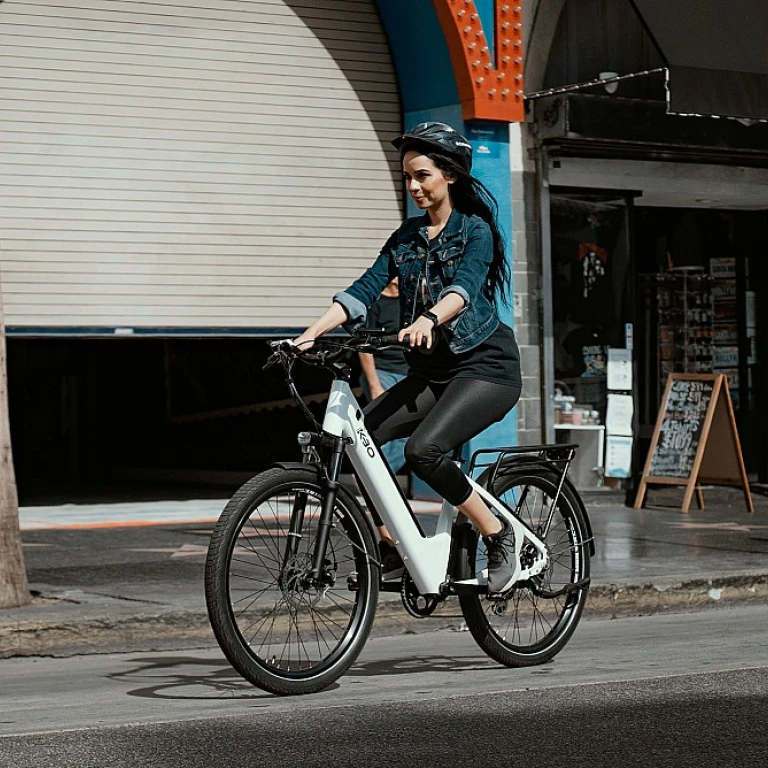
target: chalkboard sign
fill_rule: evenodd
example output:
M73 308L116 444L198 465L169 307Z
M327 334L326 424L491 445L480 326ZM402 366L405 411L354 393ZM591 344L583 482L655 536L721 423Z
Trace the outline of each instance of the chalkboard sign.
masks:
M714 380L695 380L676 378L671 381L666 394L662 420L658 430L658 437L651 458L649 475L654 476L688 479L692 474L705 420L711 403L715 385Z
M637 510L642 507L649 484L686 486L682 509L688 511L695 490L699 505L703 509L703 498L699 483L742 486L749 511L754 511L726 377L720 374L680 374L669 374L634 506Z

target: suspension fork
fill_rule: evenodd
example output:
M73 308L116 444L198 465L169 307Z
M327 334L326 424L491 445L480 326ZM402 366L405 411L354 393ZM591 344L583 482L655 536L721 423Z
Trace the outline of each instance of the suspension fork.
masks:
M319 584L323 575L330 532L333 525L333 512L340 484L339 480L346 441L342 436L333 439L330 456L324 481L325 491L312 560L312 566L307 575L308 579Z
M307 494L302 492L296 495L291 514L286 544L283 556L282 568L280 572L282 575L297 553L302 536L303 524L307 500Z
M286 544L283 555L281 573L285 573L287 568L297 554L302 537L303 524L308 496L304 491L296 494L291 512ZM312 444L312 433L302 432L299 436L299 442L302 452L302 464L319 463L319 457L316 446Z

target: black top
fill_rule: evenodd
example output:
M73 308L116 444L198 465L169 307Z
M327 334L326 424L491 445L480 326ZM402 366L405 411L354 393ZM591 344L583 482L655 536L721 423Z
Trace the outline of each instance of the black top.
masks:
M398 298L380 296L368 310L367 323L368 328L384 329L391 333L397 333L400 329L400 302ZM405 358L405 354L403 348L394 347L375 351L375 365L377 369L405 375L408 371L408 364Z
M446 383L455 378L471 378L495 383L522 386L519 351L513 329L501 322L497 329L483 342L469 351L458 354L453 353L444 339L438 335L438 340L432 353L426 355L416 351L408 353L408 360L411 366L410 373L436 383Z

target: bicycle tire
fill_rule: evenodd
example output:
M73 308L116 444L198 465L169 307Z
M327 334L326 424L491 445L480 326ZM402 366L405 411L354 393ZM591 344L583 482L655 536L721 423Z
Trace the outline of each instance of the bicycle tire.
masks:
M549 598L535 594L528 585L522 584L513 589L504 607L506 612L501 616L494 613L500 605L479 594L466 594L459 597L460 606L468 628L483 651L497 662L510 667L532 666L549 661L564 647L574 632L582 614L587 596L586 585L556 598ZM540 523L548 510L543 505L555 497L561 476L556 470L545 467L501 467L490 491L532 528L547 544L551 559L549 567L537 578L544 589L554 593L569 584L588 583L590 569L589 528L578 500L569 486L563 486L555 508L551 528L546 536L542 535ZM463 578L471 578L488 565L483 540L473 528L474 535L462 558Z
M371 526L356 500L343 488L338 489L326 557L326 583L320 587L303 586L297 576L310 564L324 491L313 469L269 469L246 482L227 504L212 534L205 567L205 594L211 626L224 655L240 675L263 690L282 695L314 693L328 686L350 668L364 645L372 626L378 597L380 572ZM298 494L307 499L303 526L295 558L284 563L291 509Z

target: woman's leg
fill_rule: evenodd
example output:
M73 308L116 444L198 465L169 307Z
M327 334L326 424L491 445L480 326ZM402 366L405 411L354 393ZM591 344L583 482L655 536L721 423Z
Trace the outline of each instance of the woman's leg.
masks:
M482 534L486 536L498 533L502 526L477 493L473 492L464 474L447 455L454 449L504 417L518 401L520 393L519 386L498 384L479 380L459 378L449 383L422 422L413 432L406 446L406 457L413 471L436 491L473 520Z
M380 446L394 440L401 440L411 435L434 405L437 400L435 386L418 377L406 377L392 386L364 409L366 427L376 443ZM391 538L379 515L372 508L370 511L381 538L391 543Z
M406 438L404 437L390 440L383 444L382 452L390 467L393 473L396 474L402 469L405 464L405 450ZM396 384L406 377L402 374L385 370L378 371L380 381L385 391L390 389Z
M452 504L473 521L484 538L488 558L488 595L502 597L513 586L515 579L515 540L511 525L495 516L477 492L472 489L464 474L446 454L504 417L519 400L520 387L467 379L456 379L448 385L422 423L413 433L406 446L406 457L414 471Z

